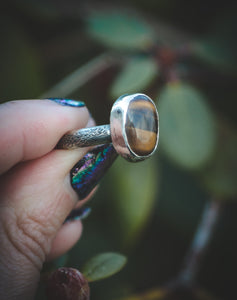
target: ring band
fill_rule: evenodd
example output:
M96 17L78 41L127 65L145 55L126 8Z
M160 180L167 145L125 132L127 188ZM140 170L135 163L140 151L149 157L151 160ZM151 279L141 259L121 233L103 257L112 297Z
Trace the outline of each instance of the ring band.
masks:
M100 126L92 127L80 129L80 130L64 135L60 140L57 145L57 148L62 149L74 149L82 147L94 146L95 145L107 144L112 142L110 129L110 125L102 125Z
M74 149L80 147L84 147L112 143L117 153L129 161L135 162L143 160L152 155L155 151L157 147L159 136L159 116L155 104L149 97L144 94L134 94L130 95L123 95L116 100L111 110L110 119L110 125L104 125L81 129L77 131L69 133L63 136L58 143L57 148L62 149Z

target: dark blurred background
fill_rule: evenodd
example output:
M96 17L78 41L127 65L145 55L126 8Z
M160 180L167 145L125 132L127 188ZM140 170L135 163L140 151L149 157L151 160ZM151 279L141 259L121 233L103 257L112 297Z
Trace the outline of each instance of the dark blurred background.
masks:
M127 92L146 92L157 104L160 115L160 146L155 156L148 161L137 164L130 164L119 157L102 181L99 189L90 204L93 213L85 220L83 237L66 257L66 265L80 268L86 260L97 253L111 251L121 252L128 257L128 263L121 272L108 279L91 284L91 300L139 299L237 299L236 284L237 221L236 124L237 45L236 4L232 2L155 0L106 1L46 0L31 1L27 0L15 1L11 0L1 2L0 21L0 98L2 102L14 99L34 99L43 96L68 97L84 100L99 125L108 123L111 106L116 97ZM218 203L218 212L215 228L210 236L207 251L198 264L196 283L190 295L183 296L175 292L170 296L143 296L151 290L167 291L184 266L184 262L204 210L211 203ZM43 299L41 290L38 299ZM61 83L66 77L69 82ZM60 82L60 86L50 89ZM198 292L205 289L205 293Z

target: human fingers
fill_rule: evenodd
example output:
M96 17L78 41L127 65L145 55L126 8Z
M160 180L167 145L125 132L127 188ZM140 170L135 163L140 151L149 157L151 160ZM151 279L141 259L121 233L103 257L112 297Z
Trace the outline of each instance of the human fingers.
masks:
M92 191L86 198L78 202L77 203L64 221L63 225L57 233L51 245L51 249L46 258L46 260L52 260L65 253L78 241L81 236L82 230L82 225L81 221L88 217L91 211L92 210L88 207L83 206L92 198L96 191L97 187L92 190Z
M8 102L0 105L0 174L9 169L17 163L21 161L30 160L44 155L53 149L62 135L71 130L85 127L88 121L89 117L88 111L83 102L80 102L69 100L63 102L58 99L58 103L54 101L48 100L21 100ZM60 103L65 105L58 105Z
M47 256L45 260L51 260L56 258L62 255L72 248L81 236L83 227L81 221L79 220L73 220L75 221L65 223L60 229L55 237L52 242L50 251Z
M85 154L88 149L81 149L72 151L62 150L55 150L42 157L34 160L21 163L2 176L0 180L1 199L0 206L0 237L1 241L0 252L0 299L32 299L39 279L39 272L46 257L50 252L54 240L65 219L77 202L77 195L71 187L69 174L68 174L73 165ZM61 236L61 240L65 239L57 251L62 252L70 247L78 238L81 232L81 228L79 225L77 234L66 237L70 228L76 233L75 225L69 225L64 227Z
M43 141L44 147L39 148L32 144L29 135L33 138L36 136L40 137L41 130L24 131L23 138L19 138L16 148L21 146L24 140L27 145L24 156L16 158L13 151L5 152L8 163L4 165L5 168L18 163L16 166L1 176L0 187L1 194L0 227L1 244L0 251L0 272L1 276L0 293L0 298L9 299L30 299L36 286L39 274L39 270L47 254L50 250L52 242L56 234L66 217L74 206L77 200L77 196L71 187L70 181L69 172L72 167L89 149L82 149L73 151L59 150L51 151L61 136L68 131L84 125L88 119L88 114L85 109L81 116L82 121L78 122L78 111L73 123L69 122L69 126L64 126L58 131L57 122L52 122L45 132L47 138ZM25 126L30 125L32 120L29 115L22 112L22 115L27 116L26 120L20 120L20 124ZM10 133L7 137L3 136L8 143L14 135ZM4 116L8 115L10 121L13 112L7 112ZM61 112L56 115L63 116L66 120L65 114ZM57 138L54 137L53 131L56 131ZM31 159L24 163L18 161ZM32 160L32 159L41 155L43 156ZM12 122L7 123L14 127ZM34 104L29 101L27 105ZM80 235L80 227L77 234ZM66 242L70 245L70 239ZM30 288L27 282L31 282ZM46 111L43 108L41 112ZM33 154L28 151L32 150Z

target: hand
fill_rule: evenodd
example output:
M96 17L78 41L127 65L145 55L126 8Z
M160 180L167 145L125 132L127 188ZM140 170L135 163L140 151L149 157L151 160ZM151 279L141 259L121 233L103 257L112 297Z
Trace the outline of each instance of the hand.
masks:
M38 283L42 265L46 260L54 258L68 251L76 242L81 235L82 227L80 221L69 222L62 225L66 217L75 206L78 200L76 193L71 187L69 175L70 170L82 157L88 150L87 148L76 150L54 150L59 139L68 131L85 127L91 122L88 111L85 107L74 107L62 106L50 100L19 100L0 105L0 299L33 299ZM82 204L87 201L83 199Z

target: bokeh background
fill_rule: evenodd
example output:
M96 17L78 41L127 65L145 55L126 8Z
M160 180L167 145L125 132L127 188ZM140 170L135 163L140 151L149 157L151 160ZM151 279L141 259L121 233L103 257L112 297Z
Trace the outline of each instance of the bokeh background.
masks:
M84 233L82 238L67 256L57 261L55 265L65 264L79 269L87 259L98 253L112 251L123 253L128 257L128 263L121 272L108 279L91 284L91 299L97 300L180 299L237 299L236 285L237 251L236 231L237 227L237 167L236 150L237 42L236 5L230 2L154 0L107 1L45 0L32 1L28 0L14 1L2 1L0 13L0 98L2 102L14 99L33 99L41 97L68 97L84 100L99 125L108 123L110 110L114 100L123 93L145 92L156 102L160 116L160 143L156 155L145 162L133 165L119 157L101 182L99 190L89 204L92 209L90 217L84 221ZM210 210L216 208L215 225L209 236L205 254L198 258L194 286L177 289L173 284L183 269L194 237L204 211ZM39 290L37 299L44 299L43 292Z

